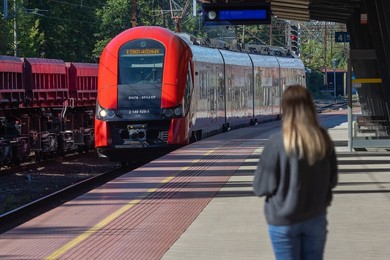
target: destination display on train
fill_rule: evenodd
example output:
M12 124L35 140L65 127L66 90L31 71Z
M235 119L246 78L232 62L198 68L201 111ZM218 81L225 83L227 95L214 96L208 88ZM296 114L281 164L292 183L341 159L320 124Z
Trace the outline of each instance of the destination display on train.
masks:
M141 49L139 48L133 48L131 49L127 49L125 50L125 54L129 55L139 55L156 54L160 54L162 53L160 49L154 48Z

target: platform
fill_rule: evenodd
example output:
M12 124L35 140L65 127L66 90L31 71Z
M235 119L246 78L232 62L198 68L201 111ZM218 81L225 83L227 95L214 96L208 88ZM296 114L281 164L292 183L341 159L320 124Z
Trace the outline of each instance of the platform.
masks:
M328 212L329 230L325 254L325 260L385 260L390 258L390 153L382 150L367 152L349 152L348 145L348 124L345 122L330 128L329 132L336 145L336 149L338 156L339 182L334 192L334 199ZM239 170L220 191L188 229L169 250L162 259L167 260L192 259L262 259L274 259L271 245L263 212L263 199L253 196L251 186L253 178L253 173L261 148L256 150Z
M265 124L232 131L194 143L135 170L7 232L0 235L0 259L157 259L172 260L181 259L274 259L263 213L263 199L253 196L252 187L253 173L263 146L269 135L280 127L280 121ZM339 183L334 193L334 200L329 210L329 234L326 247L325 260L349 259L358 260L387 259L390 254L390 226L389 222L390 210L390 153L384 151L348 152L346 114L341 114L320 115L325 126L330 128L329 132L336 145L339 163Z

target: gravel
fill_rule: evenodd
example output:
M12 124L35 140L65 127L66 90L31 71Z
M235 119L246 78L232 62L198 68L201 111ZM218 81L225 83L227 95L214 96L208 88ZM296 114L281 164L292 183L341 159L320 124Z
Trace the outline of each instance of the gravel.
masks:
M0 215L59 190L78 182L114 168L118 167L119 163L111 162L104 158L99 158L95 152L90 153L53 159L37 165L27 165L19 167L13 171L0 172Z

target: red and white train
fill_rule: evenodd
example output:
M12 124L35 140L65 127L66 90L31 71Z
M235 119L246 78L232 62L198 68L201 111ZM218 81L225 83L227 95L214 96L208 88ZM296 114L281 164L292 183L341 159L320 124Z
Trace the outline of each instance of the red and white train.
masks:
M100 58L98 80L98 92L95 119L95 145L100 155L123 162L137 159L142 156L141 152L157 150L161 148L187 144L193 140L197 140L223 131L279 118L281 94L285 86L293 84L305 85L305 67L299 58L264 55L259 54L254 46L249 53L223 49L203 47L193 42L185 35L180 35L163 28L154 26L144 26L126 30L111 40L105 48Z

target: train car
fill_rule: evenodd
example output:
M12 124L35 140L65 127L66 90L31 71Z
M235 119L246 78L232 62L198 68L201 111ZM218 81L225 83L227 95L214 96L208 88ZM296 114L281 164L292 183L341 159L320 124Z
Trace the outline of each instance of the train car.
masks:
M48 157L61 155L66 153L89 150L94 148L94 133L93 128L97 89L97 64L79 63L66 63L62 60L35 58L23 58L4 56L0 56L0 166L8 166L26 161L34 157L38 160Z
M78 151L86 151L94 149L94 117L97 94L98 64L86 63L70 63L66 63L68 83L68 87L70 92L71 110L64 114L68 117L66 128L72 130L74 134L74 142Z
M16 111L25 100L26 94L26 90L24 87L24 79L23 75L24 68L22 60L16 57L4 56L0 56L0 166L9 165L12 163L19 162L27 159L30 153L29 139L28 135L23 135L18 131L21 127L20 121L14 119L12 111Z
M100 58L98 81L98 93L95 116L95 145L100 156L123 162L142 159L144 154L162 149L173 148L224 131L278 118L280 117L280 97L285 86L292 84L305 84L304 69L303 63L295 57L274 57L260 54L208 48L191 41L189 37L177 34L163 28L154 26L144 26L126 30L112 39L105 48Z

